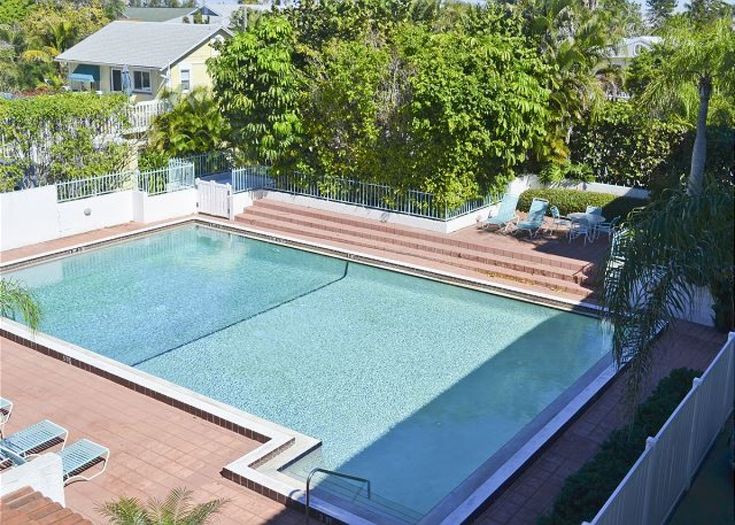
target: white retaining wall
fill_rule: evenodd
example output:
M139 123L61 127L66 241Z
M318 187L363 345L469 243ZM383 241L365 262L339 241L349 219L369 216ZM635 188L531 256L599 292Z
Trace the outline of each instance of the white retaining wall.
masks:
M0 194L0 251L21 247L72 235L135 221L147 223L179 217L196 213L197 194L194 188L165 194L150 196L144 192L129 190L64 202L57 202L56 186L49 186Z
M25 487L29 487L65 507L65 502L63 480L62 461L59 455L52 453L48 453L37 457L26 463L3 471L0 475L0 496L4 495Z
M443 221L397 213L349 204L341 203L305 196L266 190L259 190L251 192L246 192L249 196L233 200L233 206L234 213L241 213L244 207L235 207L234 205L244 203L248 205L261 198L327 211L347 214L355 217L376 220L386 223L415 227L441 233L450 233L474 224L479 220L483 220L488 217L491 206L484 207L464 216L448 221ZM234 195L238 197L244 193Z
M619 196L623 196L642 199L646 199L650 197L650 190L594 182L590 183L581 182L580 183L563 182L548 186L585 191L602 193ZM519 194L528 189L534 189L546 187L546 184L541 183L537 175L531 174L526 174L517 178L509 184L508 189L509 193Z

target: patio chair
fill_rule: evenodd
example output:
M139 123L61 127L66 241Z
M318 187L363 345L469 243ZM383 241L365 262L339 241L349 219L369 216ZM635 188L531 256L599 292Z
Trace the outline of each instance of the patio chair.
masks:
M593 243L594 237L594 228L591 227L588 220L583 219L577 220L571 221L571 225L568 233L568 237L570 244L573 239L575 239L580 236L584 236L584 246L588 241Z
M4 425L9 419L11 415L13 407L13 402L4 398L0 397L0 438L3 437L3 429Z
M507 231L508 228L513 221L517 220L516 209L519 198L519 196L511 193L506 193L503 197L500 203L498 214L493 217L489 217L483 224L483 228L494 225Z
M27 457L41 451L61 443L63 450L68 434L68 430L48 420L44 420L19 431L1 440L0 441L0 446L22 457Z
M561 215L557 206L550 206L550 210L552 218L552 221L549 227L546 228L546 231L550 233L556 232L557 228L571 228L571 219Z
M90 481L105 472L110 453L109 449L90 440L86 439L82 439L65 448L59 452L62 462L63 479L65 485L78 481ZM102 463L102 469L88 477L79 475L98 463Z
M594 231L595 237L597 237L601 234L607 234L609 240L610 239L616 226L620 219L620 217L615 217L610 221L597 224Z
M534 198L532 202L527 216L525 220L517 222L516 227L516 231L519 232L527 231L530 238L534 238L543 225L544 219L548 206L548 200L542 199Z

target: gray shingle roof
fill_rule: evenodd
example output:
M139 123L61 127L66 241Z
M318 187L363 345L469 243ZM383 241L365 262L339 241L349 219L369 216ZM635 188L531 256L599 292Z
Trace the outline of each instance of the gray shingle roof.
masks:
M124 65L162 69L181 58L186 54L222 30L220 26L192 24L171 24L148 22L114 21L56 57L56 61L70 61L82 63Z
M138 21L161 22L166 21L189 14L192 10L189 8L167 8L145 7L127 7L123 15L125 19Z

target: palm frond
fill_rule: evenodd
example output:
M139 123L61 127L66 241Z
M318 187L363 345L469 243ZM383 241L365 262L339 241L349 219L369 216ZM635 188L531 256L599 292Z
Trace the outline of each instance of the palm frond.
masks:
M31 291L15 280L4 279L0 279L0 315L11 318L14 318L16 314L20 314L26 324L33 330L37 330L40 324L41 316L41 310L39 305Z

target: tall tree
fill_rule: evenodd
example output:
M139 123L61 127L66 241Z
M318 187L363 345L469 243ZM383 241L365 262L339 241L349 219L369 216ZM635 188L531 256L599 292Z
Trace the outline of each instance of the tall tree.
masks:
M646 0L646 4L648 9L648 19L651 26L656 31L660 30L673 14L677 4L677 0Z
M698 194L703 189L707 146L707 121L710 102L714 89L735 96L735 34L728 19L724 18L706 24L696 24L690 21L683 20L669 28L665 34L662 48L667 60L662 62L653 79L649 83L643 98L654 105L668 102L673 97L677 96L683 86L689 85L696 87L699 97L699 104L696 121L696 135L692 153L691 164L687 187L690 195Z
M735 6L722 0L692 0L686 7L687 16L692 19L695 23L702 24L706 24L722 18L731 19L735 16Z

